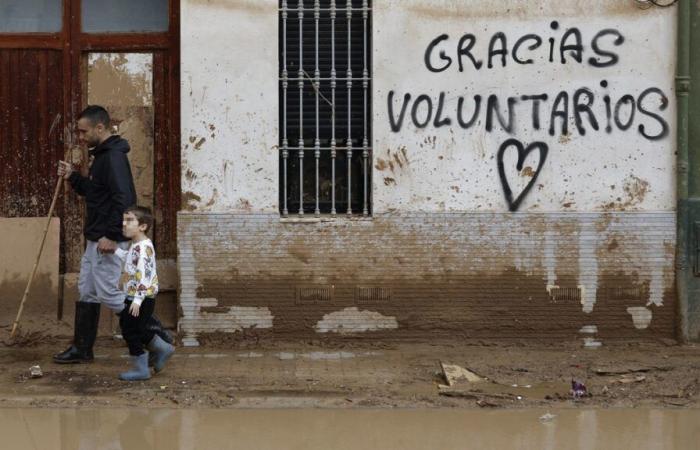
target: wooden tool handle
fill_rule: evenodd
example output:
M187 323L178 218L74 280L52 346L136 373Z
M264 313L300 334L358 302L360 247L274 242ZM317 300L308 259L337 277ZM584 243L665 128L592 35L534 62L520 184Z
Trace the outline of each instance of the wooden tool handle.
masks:
M53 213L61 187L63 183L63 177L59 177L53 196L48 215L37 257L23 295L15 321L14 321L10 336L12 339L15 336L22 313L25 302L29 292L38 267L43 250L50 225Z

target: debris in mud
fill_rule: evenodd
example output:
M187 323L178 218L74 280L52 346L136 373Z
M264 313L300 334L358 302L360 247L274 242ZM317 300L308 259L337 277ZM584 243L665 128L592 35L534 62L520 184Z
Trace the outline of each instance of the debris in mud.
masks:
M578 400L584 397L590 396L585 385L581 382L572 378L571 383L571 394L574 400Z
M656 339L662 344L668 347L674 346L678 346L679 344L677 340L669 338L660 338Z
M29 368L30 378L39 378L43 377L43 373L39 365L34 365Z
M465 380L470 383L477 383L486 381L486 379L469 370L457 365L447 364L440 362L442 370L448 386L454 386L461 381Z
M595 374L604 376L607 375L621 375L633 373L647 372L653 369L651 367L639 366L607 366L605 367L601 367L593 368L592 370Z
M518 400L525 398L534 399L547 399L547 397L558 396L558 392L566 392L568 388L565 384L556 383L520 384L503 384L478 375L470 370L454 365L441 363L444 378L447 384L438 384L438 391L439 395L472 399L483 401L485 397Z
M626 374L619 378L617 381L622 384L628 384L632 383L641 382L645 380L647 378L643 375L639 375L635 376L628 374Z
M692 400L680 398L665 398L664 400L663 398L663 403L673 406L686 406L690 404Z
M539 417L539 420L544 423L547 422L551 422L554 418L558 417L557 416L548 412L543 415Z
M12 347L16 346L21 347L34 347L51 340L51 337L42 332L37 331L23 332L21 328L20 328L18 333L13 337L9 337L9 330L6 334L4 329L0 334L0 342L7 347Z
M483 408L486 407L500 407L501 405L494 403L488 401L483 399L479 399L476 403L478 406Z
M583 338L584 343L583 346L585 348L592 349L596 349L602 346L602 342L590 337L587 337Z

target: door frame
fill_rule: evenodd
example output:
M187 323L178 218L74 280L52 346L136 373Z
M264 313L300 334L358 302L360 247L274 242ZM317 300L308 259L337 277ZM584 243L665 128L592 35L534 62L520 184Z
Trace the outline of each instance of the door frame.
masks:
M148 52L154 55L153 73L154 111L154 167L167 169L154 172L154 201L158 225L154 228L154 239L159 249L159 257L175 260L177 254L176 239L176 221L181 199L180 172L180 0L169 0L169 29L165 32L133 33L83 33L81 25L81 0L63 0L62 31L55 33L0 33L0 49L46 49L62 51L62 67L64 84L61 88L63 97L63 123L69 127L68 136L63 136L64 151L71 151L71 142L77 142L74 127L76 117L86 105L86 81L84 66L84 56L89 52ZM76 245L83 242L82 230L83 226L84 204L67 186L63 198L62 218L61 273L78 272L83 245Z

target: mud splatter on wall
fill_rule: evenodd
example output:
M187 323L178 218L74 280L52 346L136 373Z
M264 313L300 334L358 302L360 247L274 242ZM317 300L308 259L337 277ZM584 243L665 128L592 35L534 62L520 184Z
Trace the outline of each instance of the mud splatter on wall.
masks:
M462 2L419 0L391 0L373 5L373 24L378 31L373 41L374 167L394 181L374 184L374 211L570 211L671 210L675 206L674 110L675 10L658 8L641 11L634 3L611 0L543 2ZM412 164L397 171L386 157L385 149L404 148Z
M278 62L277 34L278 30L277 1L270 0L218 1L182 1L182 137L182 191L189 193L186 209L193 212L223 212L278 211ZM225 40L220 37L225 29Z
M230 2L240 7L222 8L220 2L183 1L183 208L178 221L182 330L194 342L201 332L241 329L241 312L249 323L271 324L272 332L302 336L349 334L420 336L445 334L478 337L535 337L578 338L582 329L594 339L674 336L675 314L673 254L675 243L674 71L676 26L673 9L638 10L633 3L616 0L511 1L385 0L372 3L372 188L372 218L279 218L279 50L274 40L259 40L259 35L278 36L278 1L260 0L254 13L243 7L250 2ZM229 40L245 44L233 47L215 38L222 28L230 31ZM361 288L392 293L364 299ZM308 287L318 295L300 295Z

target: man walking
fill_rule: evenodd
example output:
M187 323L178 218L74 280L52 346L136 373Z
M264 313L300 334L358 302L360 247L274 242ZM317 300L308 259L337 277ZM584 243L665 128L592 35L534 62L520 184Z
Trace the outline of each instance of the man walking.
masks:
M102 106L89 106L79 115L77 125L80 141L90 148L89 155L93 158L88 177L84 177L72 168L71 163L59 161L58 174L69 182L76 193L86 198L87 214L84 230L87 245L81 261L79 284L79 300L76 304L75 317L74 342L67 350L54 356L54 362L59 363L89 362L93 360L93 346L96 338L101 304L120 314L124 307L124 295L118 286L121 273L121 262L115 254L117 247L126 250L129 246L126 238L122 233L122 222L124 210L136 203L136 193L127 154L130 149L128 142L117 135L112 135L110 131L110 116ZM170 343L170 337L154 316L148 327Z

